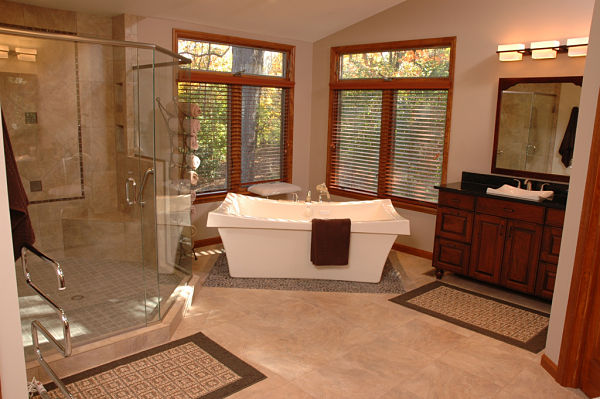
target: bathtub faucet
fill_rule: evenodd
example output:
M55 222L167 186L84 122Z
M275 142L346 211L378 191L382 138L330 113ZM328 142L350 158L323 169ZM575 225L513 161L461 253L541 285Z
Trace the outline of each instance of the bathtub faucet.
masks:
M323 195L326 195L328 201L332 200L331 199L328 189L325 183L322 183L318 185L317 184L316 188L319 193L319 202L323 201L322 200Z

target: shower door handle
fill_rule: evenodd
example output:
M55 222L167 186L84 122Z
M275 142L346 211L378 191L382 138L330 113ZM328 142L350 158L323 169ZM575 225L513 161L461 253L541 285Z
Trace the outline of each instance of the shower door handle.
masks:
M136 183L135 179L131 177L127 177L125 187L126 201L129 206L133 206L135 203L135 193L137 184ZM130 190L130 186L133 187L133 196L131 196Z
M144 202L143 197L144 189L148 180L150 174L154 174L154 169L151 167L145 171L141 185L137 201L142 207L145 205L145 200Z

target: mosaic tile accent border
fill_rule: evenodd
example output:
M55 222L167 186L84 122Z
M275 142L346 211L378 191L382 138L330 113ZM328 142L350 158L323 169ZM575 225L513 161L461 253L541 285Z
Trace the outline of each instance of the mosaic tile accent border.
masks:
M475 292L436 281L389 300L393 302L452 323L502 341L536 353L540 352L545 346L549 318L548 314L531 309Z
M110 399L114 398L131 399L214 399L226 397L266 378L262 373L235 356L201 333L193 335L95 368L64 379L67 388L76 399ZM51 399L64 398L62 394L53 383L47 386Z
M230 276L226 255L221 253L202 286L211 287L279 290L300 291L335 292L364 293L392 293L396 294L406 292L403 285L400 275L391 264L388 258L383 270L381 279L379 283L357 282L347 281L312 279L272 278L235 278Z

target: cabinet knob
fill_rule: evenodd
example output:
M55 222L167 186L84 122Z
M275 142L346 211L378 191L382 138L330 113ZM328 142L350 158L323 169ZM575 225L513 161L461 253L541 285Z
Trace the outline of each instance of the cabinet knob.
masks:
M503 210L509 213L515 212L514 211L514 209L508 208L504 207L506 208L503 208Z

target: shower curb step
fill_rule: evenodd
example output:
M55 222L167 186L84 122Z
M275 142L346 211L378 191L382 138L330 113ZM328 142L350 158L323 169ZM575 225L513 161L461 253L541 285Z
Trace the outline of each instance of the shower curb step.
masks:
M73 348L71 356L66 358L54 350L43 354L44 358L61 379L78 373L163 344L169 342L175 331L181 322L192 299L192 293L185 289L180 291L179 297L174 301L163 320L154 324ZM36 360L27 362L27 377L29 381L34 377L45 384L51 381L49 376ZM183 287L194 287L199 281L199 276L193 275Z

